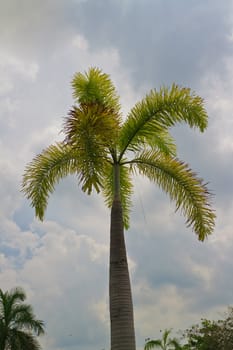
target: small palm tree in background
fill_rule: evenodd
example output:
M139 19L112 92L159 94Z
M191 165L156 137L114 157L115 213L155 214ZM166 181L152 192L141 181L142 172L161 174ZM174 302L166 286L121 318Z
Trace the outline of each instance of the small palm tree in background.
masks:
M207 115L203 105L203 100L188 89L174 85L169 89L152 90L148 95L133 107L124 122L121 115L119 99L114 86L108 75L95 68L91 68L85 74L79 73L75 74L72 83L75 104L71 109L64 123L63 131L65 136L63 141L55 143L44 150L31 161L26 168L23 179L23 191L35 209L36 216L43 220L49 196L54 190L57 183L63 178L70 174L76 175L83 191L89 194L94 190L103 194L106 204L111 210L110 241L110 280L109 284L110 304L111 338L111 350L135 350L135 341L132 298L124 236L124 227L129 228L129 211L131 204L132 186L132 176L138 174L146 177L165 191L176 204L176 209L180 208L187 220L187 225L192 227L201 242L213 231L215 215L210 206L210 194L205 184L187 165L176 157L176 148L174 140L169 131L171 127L178 123L185 122L191 127L195 127L204 132L207 126Z
M44 333L44 325L43 321L36 319L31 306L23 302L26 298L25 292L20 288L15 288L8 292L3 292L0 288L0 350L39 350L40 346L36 337Z
M150 340L146 341L146 343L144 347L144 350L158 349L165 350L182 350L183 348L182 346L176 338L170 338L169 336L171 332L171 330L167 330L167 329L163 332L162 339Z

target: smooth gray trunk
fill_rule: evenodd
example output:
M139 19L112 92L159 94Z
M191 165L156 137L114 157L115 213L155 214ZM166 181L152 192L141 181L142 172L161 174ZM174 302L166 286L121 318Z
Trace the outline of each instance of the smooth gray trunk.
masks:
M121 202L119 196L116 196L113 202L111 213L110 244L110 275L109 290L110 310L111 332L111 350L136 350L135 339L133 309L133 307L129 274L124 236L124 232L122 210Z

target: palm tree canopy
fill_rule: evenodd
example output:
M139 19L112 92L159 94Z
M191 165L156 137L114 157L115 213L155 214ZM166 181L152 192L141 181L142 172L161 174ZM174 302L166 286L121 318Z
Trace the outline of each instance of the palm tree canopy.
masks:
M171 329L166 329L163 334L162 337L162 339L150 340L147 341L144 347L144 350L158 349L165 350L181 350L182 348L181 344L180 344L176 338L170 338L169 336L171 333Z
M163 189L176 204L176 209L180 209L186 218L187 226L191 226L201 241L213 232L215 215L210 205L211 195L203 181L184 163L177 158L175 141L170 133L170 128L178 123L186 123L192 128L197 128L202 132L206 129L208 120L203 100L188 88L180 87L174 84L169 88L163 87L159 90L154 89L133 107L124 122L121 116L119 98L115 88L108 75L96 68L91 68L85 73L76 73L72 81L73 93L75 102L64 122L63 131L65 135L64 141L50 146L36 156L26 168L23 179L22 190L31 202L39 219L43 220L49 196L54 190L55 186L61 179L69 174L76 175L83 191L89 194L94 190L103 194L107 206L111 207L117 186L114 176L117 166L119 170L120 195L123 207L125 228L129 228L129 213L131 205L132 185L132 176L136 173L142 174Z
M13 350L18 349L25 349L38 350L40 347L36 337L37 336L44 334L44 322L40 320L37 320L33 312L31 305L24 303L26 296L25 292L20 288L18 287L9 291L3 292L0 288L0 349L2 350L9 349Z

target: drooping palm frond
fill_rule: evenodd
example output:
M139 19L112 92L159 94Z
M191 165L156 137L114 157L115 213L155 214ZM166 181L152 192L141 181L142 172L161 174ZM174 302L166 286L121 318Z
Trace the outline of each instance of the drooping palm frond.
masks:
M4 292L0 289L0 300L5 301L5 303L10 305L10 307L16 303L24 301L26 299L26 295L23 289L19 287L15 287L17 288L13 288L9 293L8 291Z
M9 332L8 338L7 340L6 349L17 350L39 350L42 348L41 347L36 337L29 333L26 333L22 331L15 329L11 329Z
M85 145L86 138L91 138L94 140L92 141L98 148L101 147L104 151L106 148L110 148L114 146L118 135L120 127L118 117L118 115L114 115L112 111L101 105L95 104L90 104L88 105L83 105L79 107L74 106L70 111L68 115L65 119L63 130L66 137L65 141L74 147L78 148L83 147L83 142Z
M119 159L126 155L125 152L131 152L135 153L136 152L141 151L148 147L158 151L165 155L176 156L176 146L174 138L172 136L168 130L164 129L154 133L150 132L146 132L144 137L141 135L140 139L137 140L137 142L132 142L128 145L127 149L124 150L124 152L120 152Z
M25 304L24 301L26 297L25 292L21 288L17 287L17 288L4 292L0 288L0 346L1 350L10 349L23 350L39 350L40 346L36 338L39 335L44 334L44 322L36 319L31 305Z
M175 339L170 340L169 344L173 347L174 350L184 350L183 347L178 340L174 338Z
M130 162L133 165L138 169L140 173L147 177L165 191L176 204L176 211L180 208L187 220L186 222L187 226L192 226L193 229L198 236L199 240L203 241L213 230L215 217L215 213L210 209L210 201L211 195L208 190L202 179L198 178L194 172L190 169L188 165L178 160L168 156L167 157L163 156L158 152L152 150L143 152Z
M194 93L188 88L181 88L173 83L172 88L161 88L159 91L153 90L143 99L134 106L129 113L128 117L122 127L119 139L120 152L123 155L126 150L134 150L137 144L150 139L155 135L165 131L170 127L178 123L183 122L187 123L191 127L196 127L200 129L200 131L204 131L207 126L208 117L203 104L203 99Z
M26 296L24 291L20 287L16 287L9 292L8 291L4 292L0 289L0 315L4 315L6 321L10 323L10 319L12 311L17 305L25 300Z
M32 331L37 335L45 334L44 333L44 322L40 320L37 320L34 313L32 308L31 305L27 304L17 304L11 311L11 318L15 326L19 329L28 329Z
M97 104L103 106L108 109L113 111L115 115L119 114L120 108L119 97L113 84L109 76L101 71L100 69L91 67L85 74L79 73L75 74L71 84L73 88L73 96L78 104L82 105Z
M119 127L117 119L111 116L110 111L104 108L95 104L93 105L83 106L79 108L77 107L73 107L65 121L63 130L66 136L65 143L66 143L75 150L77 158L79 162L79 168L83 185L82 190L90 194L93 186L99 193L100 185L100 178L106 163L109 159L110 153L114 146L118 135Z
M149 146L151 148L155 150L158 150L162 154L172 156L176 156L176 146L174 138L171 135L167 130L165 130L155 134L151 133L151 135L148 135L146 140L144 143L144 147L140 150L144 149ZM135 150L136 152L136 147Z
M59 143L50 146L32 160L32 162L27 165L23 178L22 186L22 190L31 203L31 206L35 208L36 216L41 220L43 220L45 210L46 210L49 195L53 192L56 184L63 178L70 174L77 174L80 182L84 181L80 172L79 165L79 160L77 157L76 151L68 145L63 143ZM99 184L97 182L93 185L98 189Z
M123 218L124 226L127 230L129 227L129 217L131 205L132 204L131 200L132 192L133 192L132 185L132 181L130 173L130 169L127 167L122 165L119 169L120 171L120 194L123 212ZM105 202L109 209L111 207L113 202L114 194L114 166L110 165L104 169L106 170L103 172L102 185L102 192L105 199Z
M182 350L183 347L182 346L176 338L170 338L169 336L171 333L171 329L165 329L164 333L163 331L162 339L150 340L146 341L146 343L144 347L144 350L150 350L155 348L163 350Z
M162 349L162 344L161 340L150 340L148 341L147 341L144 347L144 350L149 350L158 348Z

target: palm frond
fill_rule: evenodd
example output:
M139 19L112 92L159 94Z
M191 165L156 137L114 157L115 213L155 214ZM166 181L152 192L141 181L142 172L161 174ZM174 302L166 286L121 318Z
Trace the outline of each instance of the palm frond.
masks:
M73 88L73 96L78 104L83 105L96 104L101 105L109 109L109 110L113 110L115 114L119 114L120 108L119 97L113 84L109 76L101 71L100 69L92 67L86 72L84 74L80 73L75 74L71 84Z
M196 174L190 169L188 165L172 157L164 157L158 152L152 150L143 152L130 162L138 168L140 173L147 177L152 181L157 183L165 192L169 194L170 198L176 202L176 211L180 208L187 220L186 222L187 226L192 226L193 229L198 236L199 240L203 241L207 236L213 232L215 218L215 214L210 206L210 201L211 195L202 179L198 178Z
M204 131L207 126L208 117L203 104L203 99L197 95L188 88L182 88L174 84L170 89L163 87L159 91L153 90L143 99L134 106L129 113L128 117L122 127L119 139L119 145L122 156L127 149L134 150L137 144L151 139L155 135L165 131L177 123L183 122L187 123L190 127L196 127L200 129L200 131Z
M10 301L11 305L14 305L15 303L24 301L26 299L26 295L24 291L21 287L16 287L12 289L8 292L7 290L5 293L0 289L0 297L3 298L3 296L6 300Z
M31 202L31 206L35 208L36 216L41 220L43 220L45 210L47 206L49 194L51 194L54 190L55 185L63 178L70 174L76 174L81 178L78 180L82 181L82 175L79 171L79 166L75 150L70 147L70 146L63 143L59 143L50 146L32 160L27 166L23 177L22 190L26 196Z
M127 230L129 227L129 218L131 205L132 185L132 180L130 174L129 168L125 166L121 165L120 168L120 193L123 211L123 218L124 226ZM113 166L109 164L109 166L105 168L105 170L103 173L102 183L103 185L102 192L104 196L106 205L111 208L113 202L114 196L114 179Z
M165 130L155 134L151 133L151 136L148 135L147 139L142 148L140 149L142 149L149 146L152 149L160 151L163 155L176 156L176 146L174 138L171 135L167 130Z
M159 151L163 154L165 155L176 156L176 146L174 138L173 138L169 132L170 131L163 129L165 130L158 130L158 132L154 133L150 132L144 137L143 135L142 137L133 139L132 141L124 152L120 152L119 159L125 155L125 151L133 152L133 153L141 151L148 147Z
M15 329L13 329L9 331L8 339L7 340L6 349L12 349L35 350L39 350L42 348L41 347L38 341L35 336L29 333L26 333L22 331Z
M28 304L19 304L14 307L11 311L11 318L14 323L15 327L16 325L18 329L27 329L31 330L37 335L45 334L44 333L44 322L41 320L37 320L34 313L33 312L32 306Z
M145 345L144 350L149 350L155 348L159 348L162 350L180 350L183 348L182 346L176 338L169 338L169 336L171 333L171 329L165 329L164 333L163 331L162 339L150 340L147 341Z
M100 178L104 167L113 148L118 134L119 126L116 118L112 118L111 115L108 115L109 111L101 106L95 105L91 105L87 106L83 106L79 108L73 107L65 121L64 128L64 132L66 136L65 141L66 143L76 150L76 155L79 162L79 166L81 177L82 188L84 192L86 191L90 194L93 186L98 193L100 189Z
M162 349L162 344L161 340L157 339L159 340L151 340L147 341L144 347L144 350L150 350L155 348L159 348Z
M169 339L170 341L169 336L171 333L171 329L165 329L163 333L162 340L164 345L166 345L168 342Z
M81 145L85 144L85 138L92 138L92 142L96 144L97 147L101 147L105 149L113 147L115 145L116 139L118 135L120 127L118 115L111 110L101 105L95 104L91 104L87 105L83 105L80 107L73 106L68 115L65 119L63 130L66 136L65 141L70 144L76 147L80 148Z
M182 350L183 348L183 347L180 343L176 338L171 339L169 341L169 345L172 345L173 349L176 350Z
M12 310L17 307L20 303L24 301L26 297L25 292L19 287L18 287L8 291L4 292L0 289L0 314L4 319L4 321L5 325L10 323L12 318Z
M93 186L98 193L100 189L100 182L99 180L106 163L112 160L109 157L113 158L113 153L120 128L119 120L117 115L114 115L112 111L98 104L94 104L90 105L83 105L79 107L74 106L65 121L63 130L66 136L65 141L69 145L76 150L76 154L79 161L79 166L81 175L81 181L83 185L82 189L90 194Z
M9 291L4 292L0 290L0 340L1 346L5 349L12 349L37 350L41 348L36 338L39 335L44 334L44 324L42 320L37 320L33 312L31 305L25 304L23 303L26 297L25 293L22 288L17 287Z

